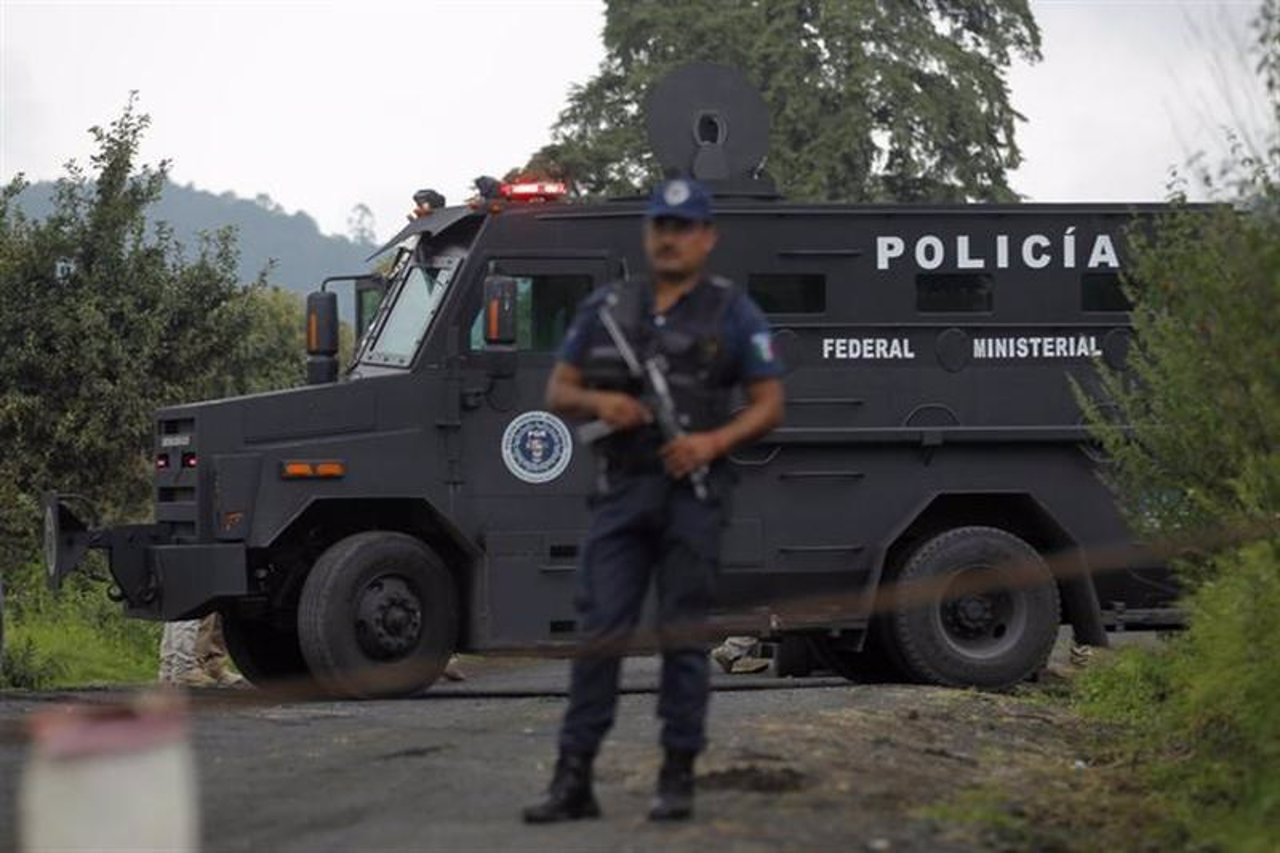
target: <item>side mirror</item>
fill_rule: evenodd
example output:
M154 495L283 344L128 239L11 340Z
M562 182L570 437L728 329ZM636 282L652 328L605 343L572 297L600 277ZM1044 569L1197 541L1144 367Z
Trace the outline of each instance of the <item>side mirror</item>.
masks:
M487 347L501 349L510 349L516 347L518 330L517 309L517 284L515 279L509 276L497 275L488 275L484 281L484 339Z
M338 361L337 356L339 345L337 298L335 293L322 290L308 294L306 304L307 383L320 384L336 382L338 373Z

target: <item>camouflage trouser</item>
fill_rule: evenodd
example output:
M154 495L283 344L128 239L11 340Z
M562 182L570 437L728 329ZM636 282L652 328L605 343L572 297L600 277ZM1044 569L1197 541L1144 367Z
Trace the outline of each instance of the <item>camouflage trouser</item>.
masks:
M756 646L758 642L757 638L750 636L731 636L726 638L716 651L731 661L736 661L749 656Z
M167 683L175 681L180 674L193 671L197 668L195 646L200 623L199 619L190 621L168 622L164 626L160 650L160 664L158 676L159 680Z
M165 623L160 652L159 680L163 682L175 682L200 671L216 680L226 671L227 655L218 614L210 614L202 619Z

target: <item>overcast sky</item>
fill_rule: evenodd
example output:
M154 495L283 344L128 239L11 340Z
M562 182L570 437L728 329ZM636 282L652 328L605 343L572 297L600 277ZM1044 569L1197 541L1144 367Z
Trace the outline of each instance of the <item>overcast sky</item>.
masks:
M500 174L543 144L572 83L589 79L602 57L603 3L598 0L418 0L408 3L290 0L218 0L214 2L39 2L0 0L0 180L22 171L31 179L54 178L68 158L86 159L92 148L86 128L115 118L133 88L153 122L142 153L147 160L172 159L174 181L248 197L266 193L290 211L305 209L329 232L345 233L351 208L362 201L373 209L380 238L398 229L413 190L430 185L459 201L477 174ZM1014 188L1036 201L1147 200L1163 198L1170 168L1200 149L1222 153L1222 126L1263 127L1261 89L1240 54L1258 0L1191 2L1161 0L1032 0L1044 39L1042 64L1016 66L1010 76L1014 106L1028 119L1017 135L1027 162L1013 177Z

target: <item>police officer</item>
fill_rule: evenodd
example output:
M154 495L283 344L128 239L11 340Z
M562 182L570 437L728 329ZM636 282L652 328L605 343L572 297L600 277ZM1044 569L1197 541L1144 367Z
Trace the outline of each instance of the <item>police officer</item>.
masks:
M665 755L649 817L654 820L683 819L693 814L693 760L704 747L709 684L709 656L700 636L710 606L731 473L724 458L730 451L766 433L782 420L781 366L773 353L767 321L749 296L726 279L708 276L704 265L717 240L709 192L694 180L676 179L657 187L647 209L643 237L651 275L598 289L584 301L568 331L547 388L547 407L567 417L604 420L615 432L596 444L599 475L578 578L577 604L585 643L572 666L569 704L559 736L559 756L545 800L524 810L525 821L538 823L599 816L591 784L591 764L616 712L621 654L638 621L650 580L656 584L662 667L658 707ZM666 442L597 313L605 302L640 358L659 353L667 362L667 378L686 433ZM741 387L747 404L734 414L730 393ZM707 488L701 497L690 482L693 473L701 471Z

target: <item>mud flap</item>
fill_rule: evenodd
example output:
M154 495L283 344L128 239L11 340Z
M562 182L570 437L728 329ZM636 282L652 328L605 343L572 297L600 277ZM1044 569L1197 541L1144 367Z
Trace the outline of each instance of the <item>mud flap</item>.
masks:
M1080 571L1069 577L1059 579L1059 587L1063 605L1073 632L1073 642L1079 645L1086 645L1104 648L1109 647L1109 639L1104 626L1100 604L1091 573L1084 571Z

